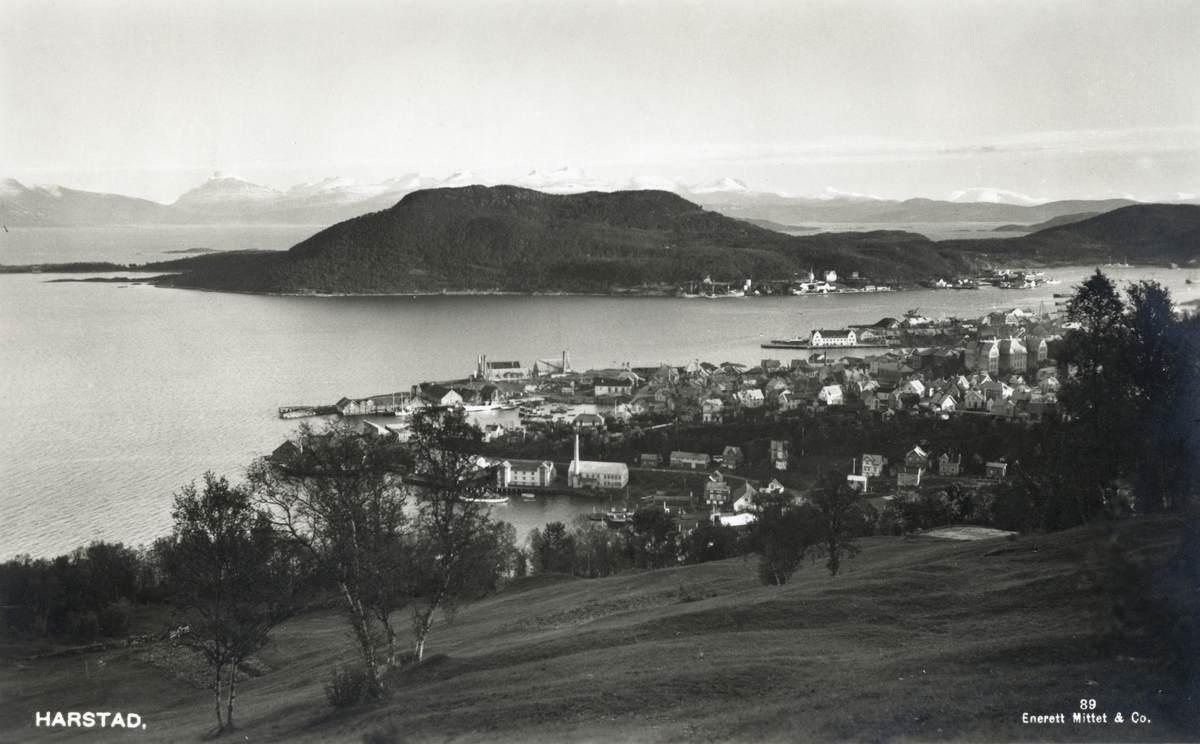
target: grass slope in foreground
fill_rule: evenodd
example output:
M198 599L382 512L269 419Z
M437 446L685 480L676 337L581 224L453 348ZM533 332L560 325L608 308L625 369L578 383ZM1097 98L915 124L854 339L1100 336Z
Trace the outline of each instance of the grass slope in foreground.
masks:
M321 690L332 664L355 660L344 621L332 612L306 616L286 624L260 658L272 672L239 684L239 740L383 742L398 741L622 741L991 740L1170 741L1198 739L1198 733L1174 727L1156 704L1166 683L1156 665L1114 639L1102 588L1113 579L1096 551L1102 538L1083 528L1053 535L963 543L925 538L868 538L845 574L831 579L819 564L804 566L786 587L763 587L755 578L755 561L735 560L586 581L555 575L531 578L461 612L454 624L437 626L425 664L403 669L389 678L390 697L383 703L332 713ZM0 674L0 696L5 702L0 741L30 741L45 735L33 729L33 710L117 710L137 712L147 724L138 741L200 741L212 727L211 694L146 661L154 651L135 647L91 656L7 663ZM1021 713L1072 715L1082 698L1097 700L1096 713L1142 712L1152 723L1022 725ZM1166 533L1162 522L1144 518L1122 524L1151 555ZM69 737L94 742L128 739L125 731L72 729Z

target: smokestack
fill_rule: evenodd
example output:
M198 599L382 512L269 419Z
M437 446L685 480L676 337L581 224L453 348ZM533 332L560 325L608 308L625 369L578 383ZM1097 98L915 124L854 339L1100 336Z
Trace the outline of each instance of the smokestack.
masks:
M574 458L575 470L578 475L579 470L580 452L579 435L577 432L575 439Z
M562 372L566 373L570 371L569 358L569 351L565 350L564 349L562 357L563 362L562 365Z

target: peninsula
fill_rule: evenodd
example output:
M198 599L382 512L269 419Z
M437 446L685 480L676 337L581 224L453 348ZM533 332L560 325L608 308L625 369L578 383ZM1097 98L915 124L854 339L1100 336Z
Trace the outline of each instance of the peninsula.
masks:
M807 274L814 268L878 285L904 285L967 276L999 261L1058 264L1111 260L1113 255L1135 262L1188 265L1200 259L1200 205L1137 205L1020 237L983 240L937 241L903 231L829 233L806 236L790 236L706 210L670 192L646 191L555 195L509 186L417 190L391 208L335 224L284 252L227 252L145 265L146 270L172 273L152 280L158 285L223 291L290 294L408 294L454 292L672 293L707 278L716 283L784 282Z

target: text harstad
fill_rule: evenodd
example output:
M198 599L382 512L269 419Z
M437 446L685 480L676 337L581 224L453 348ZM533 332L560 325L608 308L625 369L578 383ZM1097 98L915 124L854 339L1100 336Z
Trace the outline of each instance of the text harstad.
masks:
M146 728L139 714L134 713L106 712L52 712L48 711L44 713L39 711L35 713L36 727L47 726L52 727L56 726L71 727L76 726L86 728L98 727L103 728Z

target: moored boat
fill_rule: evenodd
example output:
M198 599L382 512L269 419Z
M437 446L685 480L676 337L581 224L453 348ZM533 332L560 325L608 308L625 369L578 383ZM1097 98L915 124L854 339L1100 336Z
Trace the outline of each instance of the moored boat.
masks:
M627 523L629 514L627 510L623 509L607 511L603 516L605 523L611 526L622 526Z
M489 493L482 497L465 497L460 499L461 501L469 503L500 504L509 502L509 496L502 496Z

